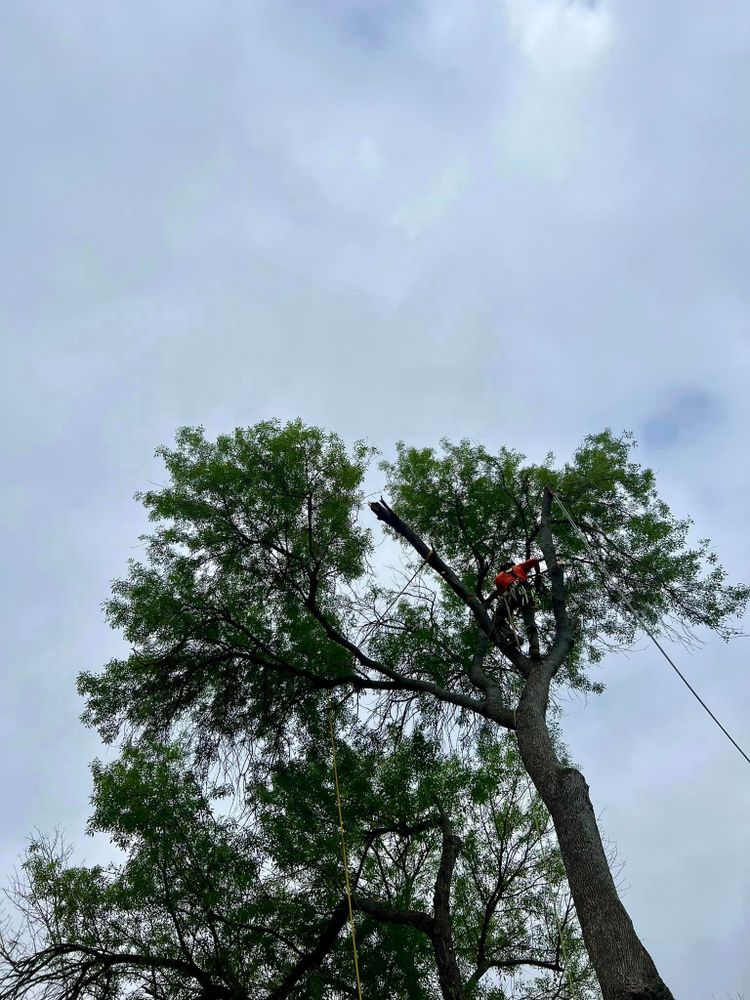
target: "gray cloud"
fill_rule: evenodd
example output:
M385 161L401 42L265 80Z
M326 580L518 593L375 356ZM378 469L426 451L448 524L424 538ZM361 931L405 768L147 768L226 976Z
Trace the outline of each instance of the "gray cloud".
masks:
M706 435L712 432L717 433L722 422L722 400L707 390L682 390L671 394L671 398L652 415L647 418L643 426L643 438L646 446L656 449L666 448L689 439L706 440Z

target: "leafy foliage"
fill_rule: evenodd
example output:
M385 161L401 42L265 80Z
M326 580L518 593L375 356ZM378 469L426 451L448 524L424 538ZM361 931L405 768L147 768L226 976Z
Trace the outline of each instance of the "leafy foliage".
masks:
M690 519L677 519L657 494L654 473L631 460L632 434L618 437L607 431L587 437L570 462L556 468L552 454L540 465L526 464L523 455L504 448L495 456L478 444L442 442L442 453L398 445L396 461L381 463L393 503L400 515L445 553L468 587L480 592L499 563L532 557L540 532L539 497L544 486L551 486L574 516L575 530L558 507L553 525L558 557L566 566L566 594L574 621L576 643L563 680L578 688L589 686L581 668L600 661L604 652L634 644L640 627L621 599L625 595L645 624L657 634L685 635L685 628L700 626L716 631L726 640L736 634L730 620L742 611L750 594L747 586L726 584L727 576L706 538L693 545L689 543ZM582 532L597 557L594 561L578 532ZM553 624L542 616L543 630L549 636Z
M373 450L297 422L268 421L209 442L201 429L181 429L174 448L161 448L169 483L138 495L154 525L143 562L132 561L104 609L131 647L129 654L79 678L86 716L107 742L123 740L123 756L110 766L95 764L92 830L108 833L126 857L112 870L71 866L54 844L33 844L16 897L27 924L22 934L6 933L3 948L7 969L0 997L16 1000L36 991L52 1000L113 999L135 992L158 997L338 997L351 995L351 974L326 723L327 704L334 698L362 963L368 996L504 998L510 972L528 970L517 997L564 996L572 983L578 1000L596 993L580 936L566 893L563 860L547 836L548 816L523 779L516 709L526 712L524 764L550 809L567 763L546 718L549 687L601 690L590 669L610 649L631 646L640 628L622 603L624 594L651 631L685 638L698 626L730 638L750 590L730 584L706 540L690 543L690 521L676 518L656 492L653 474L631 460L632 439L605 432L587 438L569 463L530 464L517 452L442 442L442 452L398 446L395 461L381 463L392 504L371 505L388 530L407 544L407 587L386 587L372 569L373 535L362 519L362 484ZM513 644L510 623L488 608L497 565L541 553L550 569L522 617L530 654ZM570 524L549 490L573 513Z
M1 947L6 964L4 996L21 997L42 978L50 996L74 997L78 988L109 999L143 989L156 996L273 996L303 957L311 954L343 899L337 816L330 762L323 745L309 737L293 761L277 768L270 783L249 783L241 809L222 808L227 788L201 788L180 745L144 744L126 747L119 759L106 766L95 763L91 831L109 834L126 859L112 868L76 866L57 840L33 842L14 896L34 936L4 936ZM351 744L338 740L358 924L360 966L368 997L406 996L426 1000L440 996L428 926L442 851L440 815L448 816L462 843L453 888L452 925L462 973L473 997L501 996L498 975L526 967L537 971L516 996L549 996L563 984L562 947L581 997L591 994L591 974L570 909L560 857L548 835L546 814L529 797L511 741L485 734L474 765L442 752L420 732L401 740L389 751L372 733L360 728ZM301 982L278 996L344 996L352 975L351 945L343 932ZM555 917L561 895L564 912Z
M166 733L179 718L202 739L207 753L240 732L244 741L272 741L277 753L285 737L320 714L320 692L338 687L378 691L395 679L387 698L398 698L398 684L419 695L424 680L461 696L474 693L466 674L476 630L456 596L439 580L421 589L416 600L400 600L384 622L379 613L399 594L378 584L367 567L373 544L370 531L360 525L361 485L371 451L359 444L349 457L340 439L296 422L285 426L269 421L208 443L200 429L182 429L174 449L160 448L171 481L165 488L138 495L157 526L148 539L148 563L131 562L129 576L117 582L105 613L134 648L129 657L112 661L102 674L83 673L79 686L88 703L86 717L111 742L120 731ZM396 462L383 464L391 497L399 511L443 553L471 593L484 594L499 562L533 554L540 530L539 495L545 483L558 491L599 557L595 566L581 540L559 511L553 525L559 557L568 567L566 587L576 643L555 683L598 690L585 669L612 647L622 649L636 641L638 626L617 595L625 593L645 623L656 633L703 625L727 638L734 632L728 623L748 601L748 587L730 586L707 541L688 545L689 521L676 519L656 493L653 474L629 460L631 439L606 432L587 438L570 463L556 469L551 456L541 465L525 464L521 454L503 449L494 456L478 445L443 443L443 453L399 446ZM542 587L537 618L542 639L550 642L554 627L547 593ZM515 688L504 658L488 651L512 698ZM420 702L422 712L436 703L434 698Z

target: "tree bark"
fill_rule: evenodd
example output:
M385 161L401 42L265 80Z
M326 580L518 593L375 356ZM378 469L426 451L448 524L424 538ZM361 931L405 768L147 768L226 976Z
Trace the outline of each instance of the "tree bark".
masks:
M529 677L518 707L516 732L521 757L529 775L552 817L585 945L600 984L604 1000L674 1000L673 995L661 978L649 954L638 937L628 914L619 898L604 850L586 782L579 770L562 766L556 756L546 723L547 694L550 683L544 676L543 664L539 664Z
M441 992L443 1000L464 1000L464 994L463 983L453 947L452 938L448 935L443 935L436 933L432 937L432 941Z

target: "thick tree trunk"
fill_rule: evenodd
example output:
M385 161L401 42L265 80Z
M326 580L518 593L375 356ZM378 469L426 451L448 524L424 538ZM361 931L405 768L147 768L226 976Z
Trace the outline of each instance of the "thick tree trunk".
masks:
M451 936L447 935L433 934L432 940L441 993L443 1000L464 1000L464 993L463 984L455 953Z
M608 864L585 779L579 771L561 765L555 753L546 724L547 693L549 684L541 665L534 666L517 711L517 737L522 760L538 792L551 814L586 947L601 987L604 1000L675 1000L659 975L651 957L637 936L631 920L620 900Z

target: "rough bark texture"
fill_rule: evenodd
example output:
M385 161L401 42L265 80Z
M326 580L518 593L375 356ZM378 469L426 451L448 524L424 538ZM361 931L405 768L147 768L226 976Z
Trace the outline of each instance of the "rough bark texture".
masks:
M441 991L443 1000L464 1000L464 991L460 973L450 938L437 935L433 937L433 946Z
M554 754L544 719L531 697L525 696L519 705L517 736L522 759L553 820L585 944L600 983L604 1000L673 1000L672 994L661 979L649 954L637 936L631 920L620 900L606 858L586 782L578 770L561 767Z

